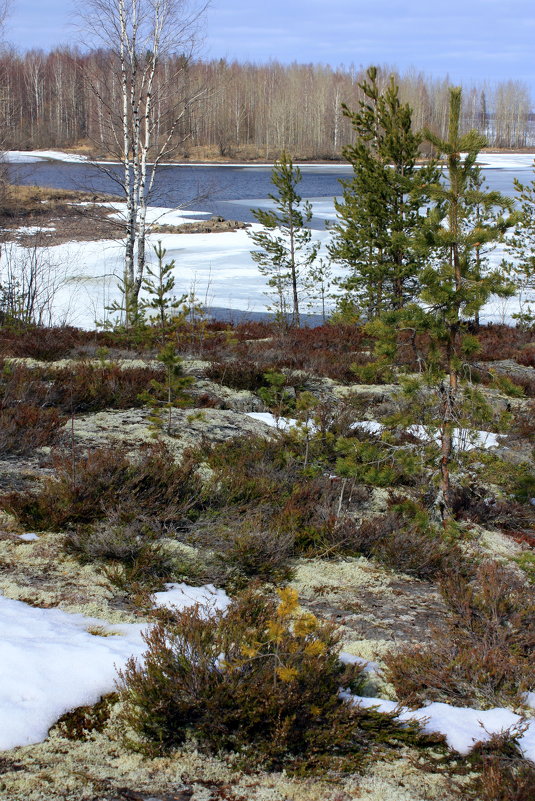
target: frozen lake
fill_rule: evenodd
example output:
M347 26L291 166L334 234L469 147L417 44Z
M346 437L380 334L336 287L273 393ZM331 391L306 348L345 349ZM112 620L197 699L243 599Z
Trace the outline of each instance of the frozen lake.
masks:
M209 306L243 311L250 314L265 311L269 301L266 295L266 284L250 254L252 243L244 229L228 233L196 234L157 234L149 240L154 245L159 238L167 251L167 258L176 260L176 294L193 290L199 300ZM215 214L248 222L254 221L250 208L270 206L268 195L272 190L270 165L173 165L162 167L157 178L151 219L160 223L177 224L185 218L196 219ZM60 269L66 269L65 281L56 298L56 318L84 327L94 327L95 320L106 319L105 307L118 298L117 279L122 273L122 247L120 242L110 240L87 243L71 243L48 248L47 258ZM22 183L63 188L111 192L118 191L113 179L90 163L44 159L42 154L9 153L11 178ZM301 165L303 178L298 191L314 205L313 238L320 244L320 255L326 257L329 235L324 222L335 219L334 198L340 191L339 179L351 177L351 166L340 164ZM533 154L483 154L484 173L489 187L514 196L514 177L527 184L532 180ZM511 315L518 310L518 300L495 300L483 310L481 321L511 322ZM497 247L492 255L492 263L499 264L504 255L503 247ZM15 257L25 258L21 247ZM335 267L334 275L342 275L343 271ZM149 246L147 255L154 257ZM177 214L176 207L186 211Z

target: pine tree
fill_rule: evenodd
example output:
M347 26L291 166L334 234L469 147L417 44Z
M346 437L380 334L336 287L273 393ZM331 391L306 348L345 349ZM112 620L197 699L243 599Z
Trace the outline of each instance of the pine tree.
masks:
M487 191L478 184L476 161L480 149L486 145L486 139L474 130L460 134L461 88L450 88L450 95L448 139L442 139L429 131L425 133L427 140L446 158L447 182L434 184L429 191L435 205L427 221L427 241L436 256L420 274L420 298L425 308L414 311L420 327L426 329L434 344L440 344L444 350L446 375L440 384L441 405L440 424L440 501L446 516L450 507L450 463L452 458L454 429L462 411L460 405L460 379L466 355L478 345L467 333L467 320L474 318L492 294L508 296L514 289L499 270L481 272L481 248L499 240L515 218L511 213L512 201L499 193Z
M514 262L508 262L503 265L515 281L519 292L520 304L520 311L513 316L521 326L532 326L535 322L535 179L528 184L523 184L515 178L514 182L520 207L517 223L512 236L507 243L509 253L514 258Z
M276 162L272 174L272 182L278 191L277 195L269 193L268 197L275 202L275 210L252 209L253 216L266 230L250 233L251 238L259 250L252 252L252 258L258 264L261 274L269 277L268 284L272 289L276 298L276 317L284 324L286 323L289 295L290 299L292 325L300 326L300 296L308 271L315 261L319 246L311 243L312 232L308 225L312 217L312 209L309 202L303 202L296 189L302 177L299 167L294 167L291 157L284 153Z
M145 269L146 275L143 281L143 288L149 297L143 304L143 308L153 310L155 319L159 325L163 334L172 310L180 309L188 296L184 295L178 299L172 295L175 284L175 279L173 273L175 266L175 260L165 263L166 251L159 240L157 246L154 246L154 251L157 258L157 266L154 271L147 263Z
M367 79L358 85L364 94L355 113L343 104L343 114L350 119L356 135L354 144L343 149L343 155L352 165L354 174L351 180L342 181L343 199L335 201L338 221L333 227L334 236L329 249L331 258L346 266L351 274L339 283L344 291L343 304L354 306L356 301L363 308L368 319L373 319L386 309L401 308L418 294L417 276L427 255L424 241L417 236L424 222L423 208L427 199L426 186L438 180L436 169L432 162L421 168L418 163L423 135L412 131L412 109L400 101L398 87L392 77L384 92L379 90L377 68L371 66L367 72Z
M163 381L151 380L149 389L140 394L139 398L151 408L151 414L149 418L150 426L156 435L164 426L168 435L172 436L172 408L181 408L190 404L190 400L186 391L193 383L194 379L183 374L182 361L177 354L173 343L167 343L157 357L165 369L165 377ZM166 420L163 419L166 412Z

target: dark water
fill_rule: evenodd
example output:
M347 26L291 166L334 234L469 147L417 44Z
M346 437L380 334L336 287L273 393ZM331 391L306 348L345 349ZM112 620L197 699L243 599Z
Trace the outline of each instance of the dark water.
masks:
M160 168L155 181L155 191L150 205L189 209L221 215L227 218L250 222L254 220L250 209L272 192L271 167L256 166L164 166ZM91 165L50 162L9 166L11 180L20 183L97 192L120 193L117 183L113 179L113 174L120 175L120 167L109 167L110 175ZM302 180L299 186L299 192L304 198L325 200L341 194L339 178L351 177L351 168L347 165L307 165L302 168ZM517 177L522 183L528 183L534 178L531 170L514 170L493 168L482 171L490 189L514 196L513 178ZM313 222L314 227L323 228L323 221L316 218Z

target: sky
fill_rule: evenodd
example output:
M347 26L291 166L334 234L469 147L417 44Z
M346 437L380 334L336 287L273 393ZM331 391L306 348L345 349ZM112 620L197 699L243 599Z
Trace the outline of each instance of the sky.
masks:
M274 59L284 62L316 63L361 67L374 63L398 68L402 72L412 69L440 78L447 75L451 81L465 84L517 80L528 84L535 97L535 2L530 0L377 0L213 0L206 14L202 55L208 58L225 58L229 60L264 62ZM11 9L4 38L18 49L41 48L46 50L58 44L75 44L78 36L72 23L76 0L11 0Z

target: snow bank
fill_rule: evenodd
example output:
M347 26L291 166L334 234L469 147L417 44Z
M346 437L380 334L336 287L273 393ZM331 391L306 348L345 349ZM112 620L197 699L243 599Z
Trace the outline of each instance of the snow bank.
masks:
M141 655L145 647L141 637L142 624L133 624L113 626L98 619L66 613L58 609L42 609L0 596L0 750L38 742L46 738L48 730L59 717L72 708L94 703L104 694L115 690L116 668L122 668L131 655ZM100 633L91 634L88 629Z
M213 215L209 212L202 212L164 207L149 207L147 210L147 224L152 225L156 224L163 225L177 226L185 223L198 222L200 218L209 218ZM110 214L110 218L118 220L122 222L126 220L127 208L126 203L112 202L99 204L112 209L114 213ZM154 238L160 236L155 233Z
M370 698L352 695L344 691L341 696L353 704L368 708L375 708L380 712L388 713L395 712L400 721L415 720L423 722L423 730L427 733L440 733L445 736L448 746L462 755L466 755L478 741L487 741L493 735L507 730L522 731L522 718L510 710L503 708L496 708L485 710L451 706L445 703L435 702L416 710L411 710L399 706L396 702L378 698ZM530 720L518 741L523 754L527 758L535 762L535 720Z
M247 417L283 431L288 431L298 425L297 419L281 417L277 418L271 413L248 412L249 413L245 413Z
M111 625L104 621L79 614L69 614L58 609L41 609L0 596L0 750L36 743L46 738L49 729L62 714L76 707L95 703L102 695L115 689L117 668L122 668L130 656L141 657L146 648L141 635L143 624ZM491 734L521 726L521 717L508 709L477 710L434 703L414 711L400 707L394 701L356 696L343 691L340 695L351 703L367 707L375 707L381 712L396 712L400 720L415 719L422 722L425 732L443 732L450 747L465 755L477 741L488 739ZM218 610L225 610L231 601L225 592L210 585L193 587L183 584L166 584L166 591L155 594L156 606L183 609L199 604L205 606L207 616ZM525 756L535 762L535 721L529 721L519 739L519 744ZM373 672L377 666L350 654L341 653L341 661L366 665L366 669ZM529 693L526 699L528 703L535 703L535 693Z
M41 609L0 596L0 751L45 740L49 729L61 715L74 708L95 703L103 695L116 689L117 669L122 669L130 656L141 657L146 647L141 635L144 624L111 625L104 621L79 614L70 614L58 609ZM166 592L156 593L156 605L184 609L199 603L205 607L206 615L227 607L231 601L225 592L210 585L196 588L183 584L168 584Z
M498 435L492 432L477 430L454 429L453 438L453 447L464 452L476 448L488 449L499 445ZM270 413L262 413L248 412L246 416L282 431L288 431L298 425L298 420L291 418L279 417L278 419ZM421 425L408 426L407 431L422 440L434 439L436 443L440 443L440 437L438 433L432 431ZM379 434L385 429L384 425L377 421L358 421L351 424L351 428L359 429L372 434ZM316 428L313 424L309 423L308 427L312 434Z
M80 163L81 162L88 162L87 156L76 154L52 150L40 150L28 151L14 150L3 153L2 160L7 163L34 163L49 160Z
M499 446L499 442L498 435L492 432L473 429L463 429L455 428L453 431L453 447L460 451L467 451L477 448L487 449ZM409 433L421 440L434 440L436 444L440 444L440 434L422 425L411 425L405 430ZM358 428L369 433L380 433L385 429L384 425L376 421L364 421L352 423L351 428Z
M23 226L16 229L17 234L22 235L30 235L39 234L45 232L52 232L57 231L55 227L26 226L25 226Z
M535 157L535 153L491 153L483 152L478 155L477 163L486 169L500 169L523 170L532 169Z

